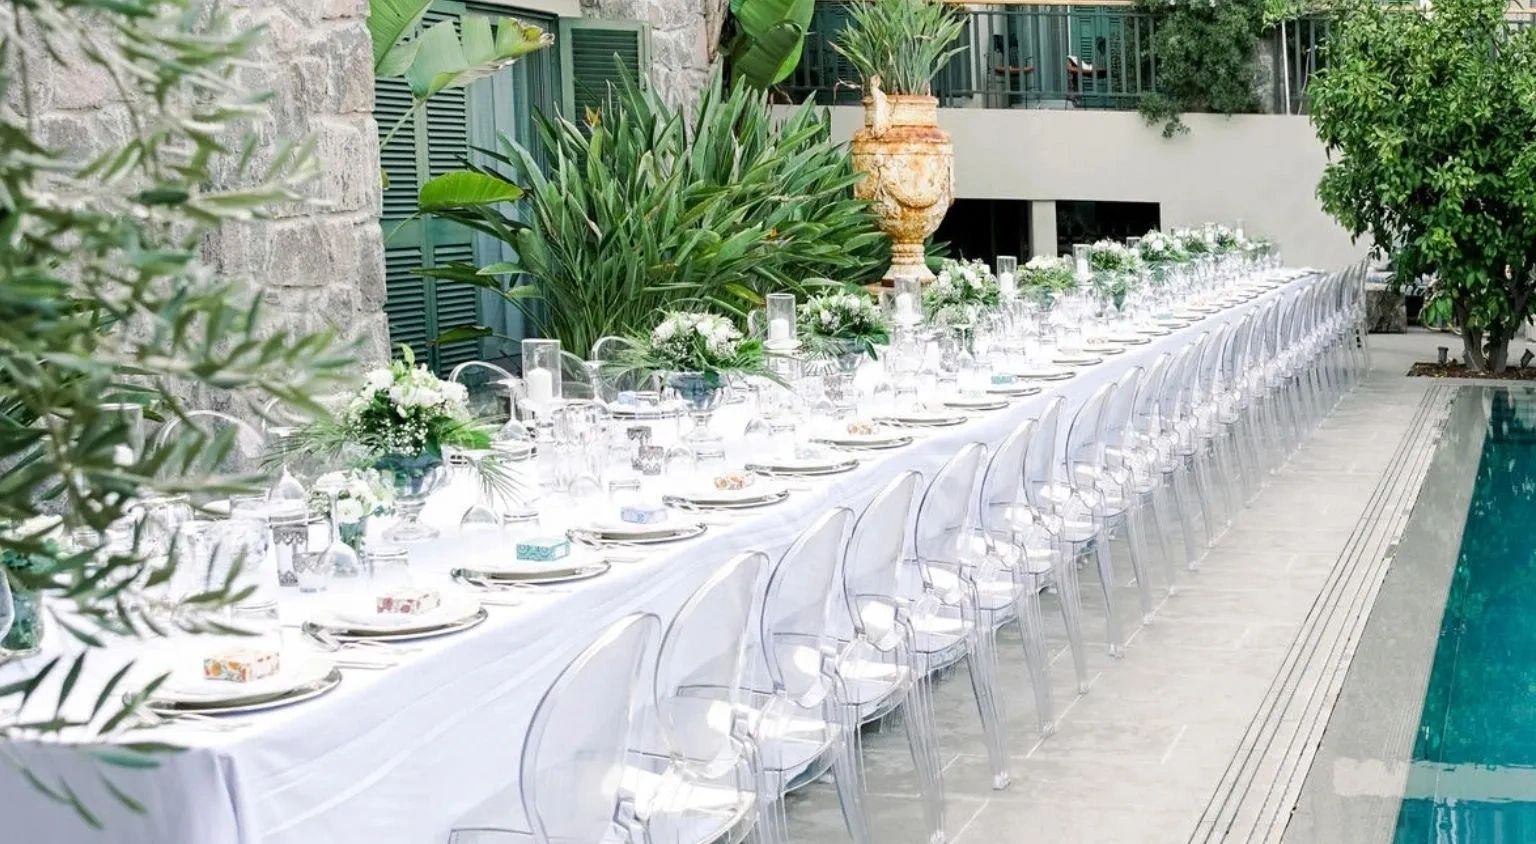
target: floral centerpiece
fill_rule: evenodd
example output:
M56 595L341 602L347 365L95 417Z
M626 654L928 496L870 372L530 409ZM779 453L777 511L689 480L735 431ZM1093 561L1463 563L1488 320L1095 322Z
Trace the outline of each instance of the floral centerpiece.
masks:
M1171 233L1172 237L1183 252L1192 257L1213 254L1216 246L1213 233L1206 227L1200 228L1176 228Z
M1149 264L1159 264L1178 263L1188 260L1188 255L1176 237L1157 230L1148 231L1141 239L1138 248L1140 259Z
M328 514L332 518L337 539L360 552L369 517L389 513L394 501L394 488L381 473L372 469L351 469L324 474L315 480L311 502L311 510Z
M841 292L812 296L797 309L798 332L812 356L826 358L857 352L876 357L876 347L890 342L890 330L886 315L871 297L862 293Z
M1089 252L1089 268L1096 273L1133 273L1141 269L1142 263L1138 250L1119 241L1103 239L1091 244Z
M924 292L924 307L930 321L937 325L955 327L972 325L982 313L996 308L1000 300L1000 289L988 263L978 260L963 262L945 259L935 280Z
M1095 287L1113 297L1116 307L1120 306L1143 264L1138 250L1118 241L1103 239L1092 244L1089 251L1089 264L1094 276Z
M1046 291L1067 291L1076 287L1077 280L1071 257L1034 256L1025 264L1019 274L1019 283L1022 288Z
M709 431L710 414L720 401L721 391L730 375L771 375L766 364L766 354L761 340L745 337L735 324L721 315L693 312L667 312L648 335L631 339L631 345L618 356L613 367L624 373L635 372L661 376L670 391L687 406L696 423L688 439L696 454L714 454L723 447Z
M1218 254L1229 254L1242 251L1247 244L1237 233L1235 229L1219 224L1210 223L1206 225L1207 241L1213 243L1213 251Z
M477 470L483 483L496 494L515 492L512 477L490 449L492 428L474 419L467 408L467 389L461 384L442 380L415 361L409 347L402 347L402 358L365 374L361 387L335 417L305 426L288 439L280 453L298 452L346 458L352 467L376 469L389 479L395 493L400 521L384 535L393 542L418 542L436 537L437 531L417 521L427 497L447 480L446 464L450 454Z

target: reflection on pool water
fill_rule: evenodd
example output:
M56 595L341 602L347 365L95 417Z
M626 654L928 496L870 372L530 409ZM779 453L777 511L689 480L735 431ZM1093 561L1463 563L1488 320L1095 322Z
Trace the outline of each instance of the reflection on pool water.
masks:
M1536 393L1495 392L1460 550L1441 624L1416 740L1406 794L1396 819L1395 842L1462 844L1469 842L1536 842Z

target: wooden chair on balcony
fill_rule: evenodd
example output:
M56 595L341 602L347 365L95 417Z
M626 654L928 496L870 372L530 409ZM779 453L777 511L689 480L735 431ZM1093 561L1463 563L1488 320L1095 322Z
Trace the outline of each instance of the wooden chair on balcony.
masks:
M990 56L989 79L986 108L1007 108L1019 104L1027 103L1027 81L1035 71L1032 58L1020 62L1017 42L1011 51L1007 49L1004 35L996 32L992 37L992 48Z

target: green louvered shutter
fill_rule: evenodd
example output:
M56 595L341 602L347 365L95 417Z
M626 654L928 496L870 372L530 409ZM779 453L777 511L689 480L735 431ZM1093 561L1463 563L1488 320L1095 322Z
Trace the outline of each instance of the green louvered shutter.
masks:
M441 220L408 220L415 211L418 186L434 176L462 167L469 152L469 125L466 91L452 88L436 96L381 149L381 160L389 182L383 198L381 222L386 239L385 248L387 296L385 307L392 346L410 345L417 359L443 374L456 364L479 356L479 341L473 340L439 346L431 341L446 329L479 322L478 291L472 286L420 277L415 270L455 261L474 261L472 231ZM376 116L382 139L411 107L411 96L403 79L376 80ZM425 18L426 27L443 20L457 20L464 10L461 3L437 2Z
M638 22L579 18L560 18L557 44L561 52L562 109L565 118L580 124L587 110L600 108L606 100L609 85L620 80L615 55L627 71L643 85L647 85L650 66L649 33L646 25Z

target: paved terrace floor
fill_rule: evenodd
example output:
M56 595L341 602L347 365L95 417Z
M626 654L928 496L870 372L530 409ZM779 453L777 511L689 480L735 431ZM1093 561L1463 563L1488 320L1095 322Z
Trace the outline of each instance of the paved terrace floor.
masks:
M1309 614L1433 379L1404 377L1412 361L1433 359L1436 345L1460 346L1458 337L1420 332L1371 338L1372 369L1365 383L1343 401L1203 559L1199 572L1184 575L1174 596L1162 598L1152 624L1142 627L1125 548L1116 546L1119 603L1130 638L1123 660L1105 654L1103 604L1092 567L1083 570L1085 633L1089 639L1091 689L1074 698L1073 670L1054 597L1046 595L1059 726L1055 734L1041 741L1017 635L1006 628L1000 641L1001 685L1008 707L1012 786L993 791L976 711L963 666L935 684L935 706L943 761L950 840L962 844L1014 842L1189 842ZM874 840L883 844L922 841L924 827L904 731L866 728L865 744ZM793 839L805 842L846 841L832 786L823 781L790 796L788 806ZM1156 594L1165 595L1162 564L1154 558L1152 569Z

